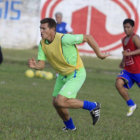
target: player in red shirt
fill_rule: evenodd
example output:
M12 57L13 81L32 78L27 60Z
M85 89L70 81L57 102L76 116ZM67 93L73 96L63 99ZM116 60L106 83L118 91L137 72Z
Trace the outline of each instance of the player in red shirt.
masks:
M125 19L123 23L124 31L126 35L122 40L123 48L123 53L122 51L123 57L123 58L120 64L120 68L124 68L123 69L119 75L117 77L116 83L116 87L118 91L123 98L126 102L129 108L129 110L127 114L127 116L131 116L137 107L137 106L134 102L129 96L128 91L133 85L135 82L140 88L140 37L134 33L134 29L135 23L132 19Z

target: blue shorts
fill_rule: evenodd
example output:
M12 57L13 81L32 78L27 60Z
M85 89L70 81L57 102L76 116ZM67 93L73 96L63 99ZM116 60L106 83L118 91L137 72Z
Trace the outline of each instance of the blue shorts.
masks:
M136 74L134 74L130 73L125 70L122 70L118 76L117 75L117 79L123 79L125 83L124 87L130 89L133 85L135 82L140 88L140 73Z

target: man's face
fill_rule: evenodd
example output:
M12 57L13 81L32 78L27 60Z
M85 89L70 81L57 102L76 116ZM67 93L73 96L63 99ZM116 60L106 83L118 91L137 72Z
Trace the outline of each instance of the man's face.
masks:
M134 31L134 27L133 27L128 23L127 23L123 25L125 34L127 35L131 35Z
M48 23L45 23L40 25L40 30L42 39L48 39L46 40L50 39L51 35L51 34L54 30L54 28L50 28L48 27Z
M62 21L62 16L58 14L57 13L56 18L57 23L61 23Z

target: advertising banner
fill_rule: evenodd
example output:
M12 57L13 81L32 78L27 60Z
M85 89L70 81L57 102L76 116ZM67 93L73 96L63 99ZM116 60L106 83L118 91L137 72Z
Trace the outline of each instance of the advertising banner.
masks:
M120 58L122 50L121 38L125 36L122 23L125 18L131 18L135 20L135 32L140 36L140 21L139 17L140 9L140 0L39 0L41 1L35 0L0 0L0 43L2 47L7 48L15 48L22 49L31 48L39 44L40 36L39 29L40 19L47 17L55 18L55 13L60 11L63 15L63 21L68 23L73 29L73 34L91 34L99 45L102 52L109 52L115 57ZM81 54L88 55L94 55L93 51L88 44L84 43L80 45L79 44L78 48Z
M122 23L125 18L131 18L135 20L135 32L140 35L140 23L139 19L140 7L140 1L138 0L41 0L41 18L50 17L55 18L55 13L60 11L63 15L63 20L71 25L74 31L74 34L91 34L97 42L99 45L102 52L109 52L115 57L121 57L121 53L122 49L121 38L125 36L123 29ZM93 55L94 53L92 49L86 44L85 43L81 45L78 48L81 53L85 55Z

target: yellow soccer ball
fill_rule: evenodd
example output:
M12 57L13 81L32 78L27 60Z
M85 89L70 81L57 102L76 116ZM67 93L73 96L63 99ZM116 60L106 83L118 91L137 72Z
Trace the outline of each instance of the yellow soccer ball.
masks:
M30 69L29 69L25 71L25 75L29 78L33 78L34 76L34 71Z
M46 72L45 77L45 79L50 80L54 79L53 78L53 73L49 72Z
M40 71L40 78L42 78L46 77L46 71Z
M36 77L40 77L41 75L41 71L40 70L36 70L35 75Z

